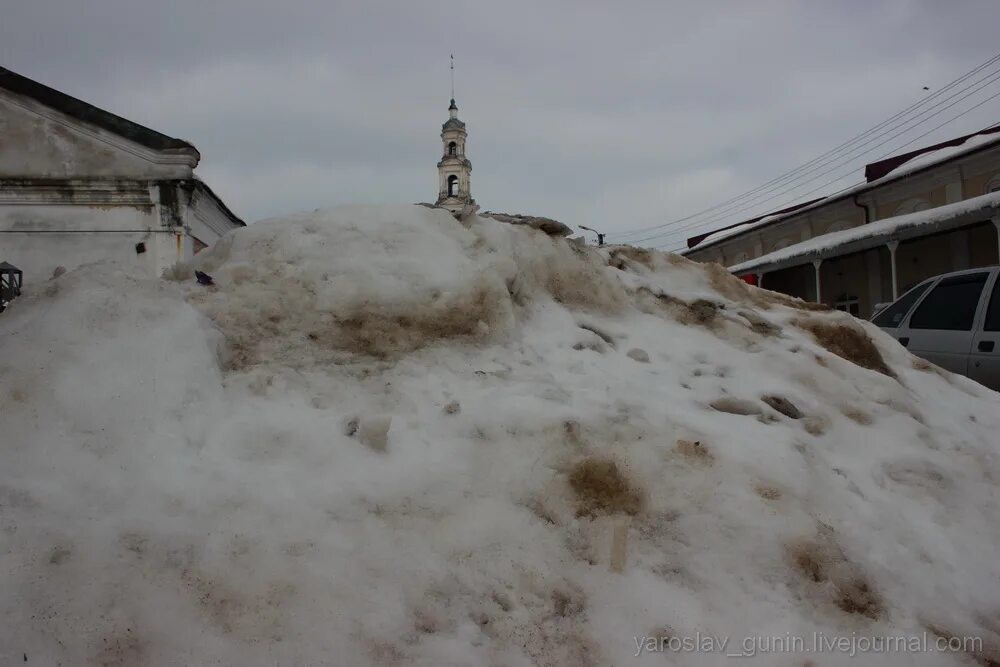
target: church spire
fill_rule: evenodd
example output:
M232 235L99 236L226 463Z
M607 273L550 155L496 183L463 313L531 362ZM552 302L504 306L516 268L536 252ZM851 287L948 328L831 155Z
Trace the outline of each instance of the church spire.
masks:
M450 60L451 86L451 97L449 109L450 119L457 119L457 112L458 108L455 99L455 90L454 67L454 55L451 53Z
M449 118L442 126L441 137L443 144L443 156L438 163L439 179L439 195L436 204L461 216L470 209L475 210L475 203L471 196L471 163L466 156L465 149L467 134L465 123L458 119L458 108L454 98L454 58L452 54L450 62L452 95L449 107Z

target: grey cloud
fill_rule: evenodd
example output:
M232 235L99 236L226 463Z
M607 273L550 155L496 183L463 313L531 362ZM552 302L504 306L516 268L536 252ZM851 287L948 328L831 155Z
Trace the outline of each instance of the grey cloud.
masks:
M80 3L37 0L5 6L0 31L0 63L159 130L194 141L205 156L200 171L237 211L249 218L351 201L419 201L435 197L439 126L447 114L449 52L458 56L457 86L461 117L469 124L474 194L485 208L551 215L567 222L618 231L673 220L740 193L830 148L920 98L922 85L939 86L993 55L999 9L993 1L878 0L812 4L779 1L694 3L561 1L557 2L331 2L229 0L147 3L113 0ZM928 142L996 122L1000 105L990 104L923 140ZM679 244L693 229L679 229L661 240ZM752 208L708 228L759 212ZM860 161L848 181L860 178ZM778 207L783 197L760 205Z

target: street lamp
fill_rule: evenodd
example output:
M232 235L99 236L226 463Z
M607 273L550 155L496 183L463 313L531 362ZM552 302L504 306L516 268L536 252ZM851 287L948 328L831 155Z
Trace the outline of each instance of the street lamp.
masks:
M603 247L604 243L605 234L599 232L591 228L581 225L578 226L584 230L590 231L596 234L598 239L598 245Z

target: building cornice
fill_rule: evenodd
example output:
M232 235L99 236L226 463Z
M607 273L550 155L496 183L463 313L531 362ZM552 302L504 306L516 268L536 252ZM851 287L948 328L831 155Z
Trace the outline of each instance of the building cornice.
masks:
M83 121L64 114L40 103L0 89L0 98L26 111L78 132L90 138L157 165L180 165L195 169L200 159L200 154L192 147L170 148L158 150L147 147L121 136L90 125Z
M72 205L149 207L154 205L149 190L149 181L117 179L113 180L75 179L62 179L2 178L0 182L0 205Z

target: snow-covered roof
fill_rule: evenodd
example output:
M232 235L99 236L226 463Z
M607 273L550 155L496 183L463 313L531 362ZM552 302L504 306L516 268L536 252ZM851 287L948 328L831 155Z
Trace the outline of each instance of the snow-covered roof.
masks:
M838 256L882 245L893 240L901 240L966 225L976 221L987 220L1000 214L1000 192L995 192L943 206L881 220L858 227L822 235L772 252L751 260L729 267L731 272L738 274L751 272L763 268L774 270L832 256Z
M1000 142L1000 125L931 146L866 165L865 172L867 180L833 195L790 207L688 239L688 250L681 253L703 249L726 239L775 223L779 221L855 195L893 181L908 175L957 158Z
M917 171L922 168L943 162L976 150L983 146L1000 141L1000 125L943 142L891 157L866 165L865 172L866 181L873 182L888 176L898 177Z

